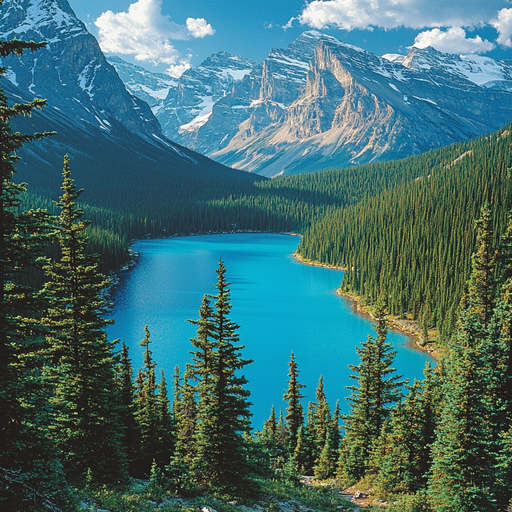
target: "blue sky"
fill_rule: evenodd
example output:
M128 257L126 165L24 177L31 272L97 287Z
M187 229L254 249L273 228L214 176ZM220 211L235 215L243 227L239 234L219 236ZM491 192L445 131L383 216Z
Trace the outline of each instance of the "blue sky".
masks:
M211 54L223 50L261 62L272 47L284 48L305 30L316 29L380 55L387 53L406 53L408 46L416 45L422 47L430 45L449 53L477 53L500 59L512 57L512 1L508 0L168 0L68 0L76 13L98 39L103 50L152 70L165 71L177 77L190 66L198 65Z

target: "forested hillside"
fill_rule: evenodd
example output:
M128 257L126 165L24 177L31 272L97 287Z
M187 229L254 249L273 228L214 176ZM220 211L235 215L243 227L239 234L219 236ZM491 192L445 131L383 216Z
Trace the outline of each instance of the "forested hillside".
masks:
M379 296L384 296L391 314L419 320L424 329L436 328L444 340L452 333L459 300L468 276L470 261L468 256L474 243L473 221L486 200L493 206L495 240L503 229L512 201L510 131L505 128L494 134L403 160L268 180L234 171L233 174L168 172L156 166L142 174L127 165L125 175L103 185L95 169L89 175L80 167L78 183L93 188L84 192L84 210L93 223L90 247L103 255L106 270L118 268L128 260L127 248L131 239L152 236L242 230L298 232L304 235L298 251L303 258L346 268L343 290L373 304ZM27 194L24 206L52 207L46 191L44 195ZM37 180L30 190L38 190Z

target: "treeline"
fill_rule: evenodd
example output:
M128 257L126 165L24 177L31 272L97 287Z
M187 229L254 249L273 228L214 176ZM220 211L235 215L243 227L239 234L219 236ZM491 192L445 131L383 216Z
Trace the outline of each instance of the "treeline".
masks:
M464 512L509 510L512 494L512 214L497 245L492 243L494 230L490 208L485 205L477 222L476 249L471 259L470 278L459 307L456 331L442 365L434 371L427 364L424 380L405 385L392 366L396 353L387 341L387 324L384 303L380 300L375 311L377 336L371 336L357 348L361 363L350 367L355 384L349 387L350 412L343 418L343 435L338 434L338 407L332 414L326 401L321 379L317 390L316 401L309 404L306 419L300 403L302 386L299 382L297 364L292 354L289 385L285 398L288 402L286 419L277 421L273 409L260 438L283 470L303 474L315 474L319 479L336 478L345 486L356 484L371 490L372 496L388 503L386 509L390 512Z
M372 198L367 198L345 208L340 208L317 220L307 229L298 250L304 258L321 261L347 268L341 287L346 292L374 305L379 297L384 296L391 315L419 320L426 333L429 328L436 328L442 339L447 340L455 328L457 308L470 268L469 255L474 243L473 219L477 218L479 210L486 201L493 205L494 241L506 226L506 213L512 205L512 182L510 172L510 133L506 130L501 134L485 137L463 144L437 150L437 163L429 162L429 154L398 162L379 164L375 166L383 172L393 173L398 166L410 163L421 163L416 176L412 175L410 180Z
M346 268L342 287L345 292L359 297L366 303L375 304L379 297L384 297L391 315L418 320L426 337L434 330L445 342L454 331L458 304L470 269L469 255L474 242L473 222L485 200L493 205L494 237L503 230L508 209L512 206L512 183L510 175L510 131L506 128L495 134L399 161L365 165L360 167L278 178L270 180L241 173L158 174L150 180L134 174L127 175L114 187L98 186L90 175L85 181L95 189L93 194L84 193L82 207L94 226L90 233L90 249L103 255L102 271L118 269L129 261L128 248L130 241L137 238L244 230L279 232L297 232L304 235L298 250L303 258ZM52 201L46 196L27 192L22 206L40 206L52 211Z

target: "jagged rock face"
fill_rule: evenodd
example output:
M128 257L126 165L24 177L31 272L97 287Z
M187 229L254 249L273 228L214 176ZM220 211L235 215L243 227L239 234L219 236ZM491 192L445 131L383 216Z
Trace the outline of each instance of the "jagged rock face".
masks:
M144 101L151 107L156 107L162 103L169 93L170 89L178 87L178 80L171 77L163 73L150 72L143 68L126 62L117 56L107 56L107 59L114 67L129 91Z
M423 49L411 48L408 55L388 55L380 57L315 31L304 33L286 49L273 49L262 63L216 95L204 85L207 78L204 65L187 72L177 89L171 89L165 101L170 108L159 110L157 114L167 136L226 165L270 176L295 173L404 157L495 130L512 120L512 61L499 61L479 56L456 56L439 52L431 48Z
M129 93L113 67L107 62L96 40L76 17L66 0L5 0L0 6L0 32L5 39L14 37L25 40L44 41L48 42L46 47L36 52L26 52L21 56L11 56L3 60L5 65L9 67L8 77L15 86L36 96L46 98L53 107L65 110L68 116L108 131L115 130L117 122L132 132L149 137L161 133L160 127L147 104Z
M511 64L478 57L466 58L443 54L432 49L421 50L413 48L407 57L385 59L328 37L318 38L305 86L295 101L288 105L278 119L272 120L268 115L266 124L252 114L223 148L206 154L221 162L234 167L273 176L405 157L453 142L463 140L497 129L512 120Z
M162 134L160 125L147 103L129 93L114 67L107 62L95 39L76 17L66 0L4 0L0 7L0 36L6 40L16 37L23 40L48 41L48 45L41 50L3 59L2 65L8 67L2 86L9 102L27 103L37 97L47 98L48 104L42 111L36 110L30 118L21 116L12 120L13 129L25 133L55 131L56 135L29 144L20 149L21 159L17 165L18 179L28 181L32 187L56 197L61 183L62 158L67 153L71 157L73 174L92 199L96 190L106 187L126 188L122 178L128 168L139 173L142 186L152 187L150 181L160 174L179 176L183 174L201 176L212 173L220 177L237 172L170 141ZM171 87L176 87L176 81L164 75L150 78L158 96L167 96ZM170 189L170 199L176 191Z
M170 87L165 98L152 107L153 111L160 122L164 133L172 136L174 140L189 147L194 147L193 140L198 129L207 122L211 115L213 106L231 93L234 83L252 71L254 65L252 61L224 52L220 52L211 56L199 66L185 71L177 81L175 85ZM133 88L132 93L137 94Z

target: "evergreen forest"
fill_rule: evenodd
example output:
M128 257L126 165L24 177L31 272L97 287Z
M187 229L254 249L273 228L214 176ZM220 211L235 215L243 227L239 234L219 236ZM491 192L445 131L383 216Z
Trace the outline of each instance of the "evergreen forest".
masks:
M271 180L244 176L201 191L194 180L180 182L175 196L164 186L151 188L154 200L125 206L116 191L82 202L69 157L64 155L59 190L48 196L14 180L19 149L52 135L46 133L22 134L13 130L12 121L46 105L44 100L12 105L0 90L0 283L0 508L5 511L152 510L211 510L206 501L220 510L351 510L335 489L354 485L366 491L389 512L499 512L512 505L512 226L508 130L401 161ZM273 407L264 425L251 425L250 394L243 372L248 364L236 319L231 318L230 284L223 261L218 262L216 295L204 295L197 315L189 365L176 369L169 383L153 358L149 325L141 342L145 364L134 372L126 345L106 339L106 292L111 281L105 272L128 262L128 242L135 237L226 230L298 231L304 234L299 250L301 258L346 267L342 289L372 304L376 331L365 340L356 340L359 363L348 368L354 384L347 389L350 412L341 417L339 403L329 405L321 375L314 398L304 411L299 361L290 354L288 381L279 413ZM428 330L434 326L447 348L438 368L425 367L424 380L406 384L393 367L396 352L387 340L389 315L415 317ZM0 43L0 56L37 50L41 44L14 40ZM315 482L331 482L331 487L303 483L306 475L315 475Z

